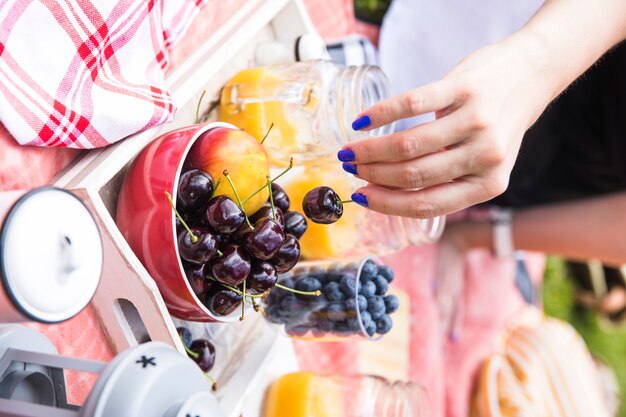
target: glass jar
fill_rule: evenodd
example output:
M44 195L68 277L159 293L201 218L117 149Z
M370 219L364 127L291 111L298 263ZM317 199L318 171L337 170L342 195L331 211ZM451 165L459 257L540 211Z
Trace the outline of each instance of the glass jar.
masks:
M426 390L420 384L400 381L393 382L381 377L372 375L322 374L311 372L297 372L284 375L274 382L267 391L264 406L263 417L282 417L287 415L291 417L418 417L431 415Z
M417 219L386 215L359 206L355 203L344 204L343 216L336 222L328 225L322 225L309 222L308 229L300 240L302 258L309 260L332 259L362 256L371 254L379 256L390 255L410 246L417 246L434 242L439 239L445 226L445 216L439 216L432 219ZM302 211L301 202L308 191L319 186L328 186L335 190L342 200L348 200L353 192L365 182L341 170L341 164L335 161L296 167L279 181L292 202L292 210Z
M222 90L219 108L219 120L230 123L248 132L261 141L267 135L263 143L274 166L286 166L291 156L298 164L326 158L335 158L337 151L347 142L364 138L389 134L393 132L393 124L369 131L354 131L351 126L352 121L364 110L387 97L389 89L387 77L379 67L367 65L361 66L343 66L327 59L281 65L249 68L241 71L228 81Z
M273 323L283 325L287 335L299 339L321 341L336 341L351 338L376 340L390 331L393 325L393 315L399 307L399 299L394 295L389 293L389 285L394 277L393 270L376 257L368 256L363 258L321 262L302 262L297 267L285 274L280 275L277 286L263 302L267 320ZM307 295L286 291L281 286L307 292L321 291L319 296Z

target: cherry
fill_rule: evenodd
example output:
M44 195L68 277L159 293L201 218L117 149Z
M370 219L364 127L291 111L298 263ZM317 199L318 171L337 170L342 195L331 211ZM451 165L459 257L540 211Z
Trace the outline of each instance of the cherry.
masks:
M210 269L208 264L198 264L183 262L184 271L194 293L200 297L207 293L209 290L217 284L213 281L207 278L207 274L210 274Z
M236 287L242 283L246 279L250 272L251 266L250 256L242 247L235 245L229 245L220 257L216 258L212 263L212 274L215 279L228 285Z
M267 260L274 256L281 246L285 238L282 228L273 220L267 217L259 219L255 224L254 230L246 234L243 244L246 250L253 256L260 259Z
M197 169L193 169L183 173L180 178L178 185L177 200L177 206L184 211L193 211L201 208L210 198L213 192L214 186L213 177L208 173Z
M284 220L285 224L284 229L285 233L293 234L296 238L300 239L306 231L308 227L308 223L305 217L300 213L296 211L288 211L284 216Z
M193 340L192 334L188 328L184 327L181 326L176 329L181 341L186 348L189 348Z
M321 186L311 190L304 196L302 204L303 210L306 216L313 222L321 224L330 224L335 222L340 219L343 213L343 203L335 191L329 187Z
M190 351L197 355L189 355L198 365L203 372L207 372L211 370L214 366L215 362L216 353L214 345L206 339L195 339L189 347Z
M286 234L283 244L272 258L271 261L279 273L283 273L288 271L296 265L300 258L300 245L296 237L290 234Z
M258 211L251 216L250 219L252 222L256 222L260 219L266 217L275 220L278 224L283 230L285 227L285 220L283 211L277 207L274 208L274 212L272 210L271 204L267 203L258 210ZM276 216L274 219L274 213L275 211Z
M278 278L278 275L274 266L270 262L264 261L253 261L251 271L247 279L247 285L250 289L250 294L261 294L274 287Z
M189 262L196 263L206 263L214 257L218 249L218 243L216 237L206 229L195 227L190 230L183 230L178 236L178 248L181 258Z
M244 213L238 205L228 196L221 195L212 198L209 202L205 214L205 218L212 229L220 233L231 233L236 231L244 222L246 218Z
M282 187L272 181L271 186L271 190L273 198L274 205L279 208L284 212L288 212L290 205L290 200L288 196Z
M226 288L222 288L217 290L209 292L205 302L206 307L215 315L224 316L228 315L237 309L237 307L241 304L243 297L239 294Z

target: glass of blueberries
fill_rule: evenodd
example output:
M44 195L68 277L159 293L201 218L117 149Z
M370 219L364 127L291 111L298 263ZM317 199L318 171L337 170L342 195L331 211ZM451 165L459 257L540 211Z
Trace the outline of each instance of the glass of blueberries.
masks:
M301 291L321 291L320 296L304 295L285 291L278 287L274 288L264 302L267 321L283 325L286 332L291 337L316 340L334 340L357 337L374 340L389 332L393 326L392 315L399 308L399 300L394 294L388 294L390 284L394 278L394 271L375 257L370 256L342 262L332 261L304 262L288 273L281 275L278 282L283 285Z

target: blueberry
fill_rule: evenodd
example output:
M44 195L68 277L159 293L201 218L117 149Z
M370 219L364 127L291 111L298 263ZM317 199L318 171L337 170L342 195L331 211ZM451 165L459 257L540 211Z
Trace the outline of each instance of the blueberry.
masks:
M369 260L364 263L364 264L361 270L360 280L363 282L367 281L372 279L377 275L378 267L373 261Z
M320 320L317 325L317 328L321 331L325 332L329 332L333 331L334 327L334 323L332 321L328 320Z
M359 295L357 298L358 301L357 302L359 311L362 311L360 312L367 310L367 305L368 307L367 300L363 295Z
M323 268L319 266L314 266L316 267L312 267L308 272L308 275L318 279L319 280L320 279L326 275L326 270Z
M386 265L381 265L383 266L378 267L378 271L377 274L383 276L388 282L392 282L394 278L394 273L391 267L390 267Z
M293 279L294 278L288 278L282 279L284 278L279 278L277 282L282 285L289 288L294 288L295 283ZM285 295L287 294L291 295L292 293L288 291L282 289L278 287L275 291L278 295ZM272 291L273 294L275 292L273 291Z
M297 326L290 327L286 329L287 335L299 337L304 336L309 330L310 329L306 326L302 325L295 325Z
M190 347L193 341L193 338L191 333L190 330L185 327L178 327L176 330L184 346L188 348Z
M345 323L337 323L335 326L334 332L336 335L343 336L348 336L354 333L353 332L349 327L348 324L344 322Z
M340 282L340 281L343 276L343 274L339 272L340 273L328 273L326 276L327 283L328 282Z
M329 282L324 288L324 293L326 297L329 301L341 301L345 299L344 295L341 291L339 283L335 282Z
M359 290L359 294L362 295L367 298L374 296L377 288L373 281L368 281L366 282L361 284Z
M373 281L376 286L376 295L382 296L383 295L388 291L389 283L383 276L379 275L373 279Z
M357 300L353 297L346 299L345 308L345 310L348 312L356 312L357 306Z
M369 323L367 327L365 327L366 332L371 338L376 333L377 327L376 325L373 321Z
M352 330L353 331L358 331L360 328L359 320L356 318L349 318L346 322L348 329Z
M391 294L391 295L384 296L383 299L385 304L385 308L386 314L390 314L398 310L399 306L399 300L396 295Z
M303 306L302 305L295 296L286 296L281 302L281 307L283 314L290 315L296 315Z
M326 308L326 313L329 320L335 322L339 322L346 319L346 314L343 305L339 303L330 303Z
M307 276L298 280L296 283L296 289L300 291L309 292L314 292L321 289L322 285L319 280L311 276Z
M372 322L372 318L370 313L368 311L364 311L360 313L361 322L365 328Z
M393 324L392 321L391 316L385 314L377 320L376 321L376 329L377 333L382 334L380 335L388 333L391 329Z
M343 293L349 298L355 296L356 292L356 282L353 275L348 274L344 274L340 281L340 287Z
M350 273L353 275L355 275L358 270L358 264L354 262L352 262L345 265L342 270L343 273Z
M380 296L374 296L367 299L368 305L368 311L371 315L373 320L378 320L381 316L385 314L385 306L383 298Z

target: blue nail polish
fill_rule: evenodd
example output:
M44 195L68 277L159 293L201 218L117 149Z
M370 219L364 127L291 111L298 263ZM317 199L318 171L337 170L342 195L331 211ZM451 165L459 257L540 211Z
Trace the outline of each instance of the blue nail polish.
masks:
M454 343L458 342L459 338L459 336L457 332L456 331L452 331L449 336L449 338L450 342Z
M355 156L354 152L350 149L343 149L338 152L337 156L340 162L348 162L353 161L355 160Z
M364 115L353 121L352 125L352 129L355 130L360 130L365 128L371 125L371 119L368 115Z
M353 164L345 163L343 163L342 166L343 170L351 174L356 175L357 173L357 166Z
M354 193L351 195L351 199L356 203L362 206L367 207L368 207L368 202L366 196L360 193Z

